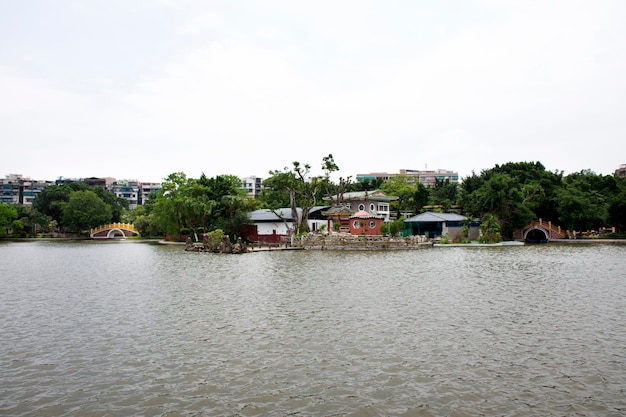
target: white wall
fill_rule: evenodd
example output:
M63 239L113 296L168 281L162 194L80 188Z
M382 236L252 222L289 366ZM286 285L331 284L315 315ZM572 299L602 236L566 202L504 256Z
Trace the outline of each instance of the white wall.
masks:
M275 229L277 235L287 235L288 231L287 227L284 222L264 222L260 223L255 223L257 227L257 231L259 235L272 235Z

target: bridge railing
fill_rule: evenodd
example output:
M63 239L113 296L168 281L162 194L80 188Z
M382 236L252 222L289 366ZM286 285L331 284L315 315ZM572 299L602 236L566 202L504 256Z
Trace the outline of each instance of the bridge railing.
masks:
M551 236L548 236L548 238L554 238L556 234L560 238L567 238L567 231L562 229L558 226L553 225L551 221L545 222L541 218L524 227L524 230L526 230L530 227L540 227L544 229L549 231Z
M129 223L121 223L117 222L119 223L111 223L104 225L99 226L95 228L90 229L90 234L93 235L104 230L115 229L123 229L131 231L135 233L139 233L137 229L135 228L133 224Z

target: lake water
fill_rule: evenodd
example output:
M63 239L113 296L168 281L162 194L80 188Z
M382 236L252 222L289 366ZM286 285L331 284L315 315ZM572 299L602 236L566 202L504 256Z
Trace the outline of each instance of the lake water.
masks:
M254 415L339 416L626 416L626 244L567 244L487 248L434 248L394 252L280 251L232 255L185 252L182 247L133 242L0 242L0 414L19 416L250 416Z

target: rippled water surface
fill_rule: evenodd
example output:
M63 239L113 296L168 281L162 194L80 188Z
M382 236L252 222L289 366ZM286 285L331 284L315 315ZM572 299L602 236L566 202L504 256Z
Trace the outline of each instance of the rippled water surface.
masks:
M490 248L433 248L402 252L350 252L282 251L224 255L185 252L181 247L132 242L0 242L0 414L22 416L171 416L254 415L455 416L626 415L626 245L551 245Z

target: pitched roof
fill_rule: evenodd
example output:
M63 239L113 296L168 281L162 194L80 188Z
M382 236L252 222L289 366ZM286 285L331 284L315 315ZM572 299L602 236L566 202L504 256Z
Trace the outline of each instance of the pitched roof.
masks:
M425 212L418 215L409 218L403 221L406 222L420 222L424 223L443 222L456 222L468 220L465 216L453 213L441 213L429 212Z
M309 209L309 215L318 211L322 211L323 214L323 211L328 209L331 207L329 206L315 206Z
M381 216L376 215L364 210L360 210L353 214L350 218L384 218Z
M336 207L338 206L332 206L327 209L327 210L321 212L325 215L329 216L341 214L347 215L351 215L353 211L345 206Z
M291 208L281 208L276 210L264 209L256 210L249 213L249 217L251 221L256 222L266 222L283 221L283 219L289 221L293 220L291 212ZM299 207L297 210L299 215L301 213L301 209Z
M293 221L291 210L291 208L280 208L275 210L265 209L261 209L253 211L249 213L249 217L252 222L270 222L283 221L283 219L287 221ZM329 208L328 206L313 206L309 211L309 215L322 210ZM302 213L302 209L298 207L297 210L299 217Z
M372 191L367 191L349 192L343 193L343 201L358 200L386 201L393 201L398 200L399 197L395 196L390 196L379 190L370 190ZM339 197L339 195L334 195L330 197L325 197L324 200L331 200L336 201Z

